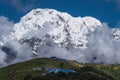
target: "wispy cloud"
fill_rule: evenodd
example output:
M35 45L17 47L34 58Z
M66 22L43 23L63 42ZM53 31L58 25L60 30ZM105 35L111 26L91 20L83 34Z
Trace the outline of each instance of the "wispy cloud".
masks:
M39 3L38 0L0 0L6 4L13 6L18 10L21 11L26 12L37 6L38 6Z
M113 2L117 5L117 9L120 10L120 0L105 0L108 2Z
M120 21L118 21L116 26L114 27L119 28L120 28Z

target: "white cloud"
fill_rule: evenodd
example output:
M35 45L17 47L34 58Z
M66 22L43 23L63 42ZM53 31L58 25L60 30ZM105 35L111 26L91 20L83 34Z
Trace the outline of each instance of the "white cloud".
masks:
M112 40L111 39L111 29L105 24L102 25L104 26L99 27L96 31L91 34L90 33L88 37L89 43L87 44L88 48L86 49L77 49L70 51L65 48L63 48L54 43L54 41L48 39L48 42L46 42L50 45L39 45L37 49L37 51L41 54L39 54L35 57L50 57L55 56L61 58L75 60L79 62L88 63L100 63L117 64L115 63L120 64L120 53L119 55L120 50L119 48L120 44L119 43ZM5 46L9 46L15 51L19 53L17 53L17 57L14 61L13 59L12 65L14 63L23 61L28 60L34 58L33 56L32 58L32 52L27 45L28 44L21 44L16 41L9 41L7 45ZM38 35L37 33L36 35ZM34 35L34 32L33 33ZM38 37L39 39L39 36Z
M14 24L14 23L7 18L8 17L0 16L0 39L5 35L9 33L12 28Z
M0 67L4 65L6 65L5 58L6 60L6 54L2 51L0 49Z
M6 17L2 16L0 16L0 49L2 45L1 46L2 42L1 41L5 34L6 36L10 31L14 24L12 21L8 21L10 20ZM6 57L6 53L4 53L1 49L0 51L0 66L6 65L5 61Z

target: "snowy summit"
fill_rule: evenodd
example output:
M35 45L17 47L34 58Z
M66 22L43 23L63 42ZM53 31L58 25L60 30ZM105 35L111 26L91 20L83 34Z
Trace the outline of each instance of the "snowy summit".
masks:
M0 65L6 65L18 62L27 60L38 57L51 57L53 56L65 59L74 60L85 63L101 63L116 64L120 64L120 56L119 52L120 52L119 48L120 44L119 45L120 37L119 39L120 31L119 29L113 29L109 28L107 24L101 22L97 19L92 17L87 16L85 17L73 17L67 13L65 12L60 12L56 10L52 9L34 9L27 14L21 18L20 22L15 24L13 28L9 34L3 36L3 38L0 42L1 53L0 53L2 56L0 61Z

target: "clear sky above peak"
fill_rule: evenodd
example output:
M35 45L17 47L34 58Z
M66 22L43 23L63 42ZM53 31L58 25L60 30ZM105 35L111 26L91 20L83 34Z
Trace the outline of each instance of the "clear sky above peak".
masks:
M1 16L5 16L9 18L10 20L15 22L19 22L20 18L29 12L30 10L38 8L50 8L58 10L58 11L67 12L73 16L77 17L78 16L84 17L85 16L90 16L94 17L98 19L102 22L106 22L108 23L110 27L117 27L115 26L120 24L117 23L120 23L120 0L0 0L0 14ZM120 26L116 26L118 27Z

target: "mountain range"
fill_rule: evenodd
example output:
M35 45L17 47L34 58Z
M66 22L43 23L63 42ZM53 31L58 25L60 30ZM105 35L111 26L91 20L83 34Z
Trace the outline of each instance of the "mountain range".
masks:
M78 62L89 63L99 63L116 64L120 64L120 52L119 48L120 44L119 45L120 39L120 29L116 28L109 28L107 24L102 22L95 18L89 16L83 17L73 17L69 14L65 12L60 12L56 10L52 9L34 9L24 16L21 19L19 23L14 24L14 26L9 33L9 34L3 36L3 39L1 39L0 44L1 52L5 55L0 62L0 65L4 65L18 62L34 58L43 57L52 57L52 56L73 60L77 60Z

